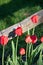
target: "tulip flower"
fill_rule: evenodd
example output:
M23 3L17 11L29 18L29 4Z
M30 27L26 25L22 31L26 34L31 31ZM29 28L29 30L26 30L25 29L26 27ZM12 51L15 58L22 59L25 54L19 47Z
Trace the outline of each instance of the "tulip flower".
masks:
M43 35L40 40L41 40L42 44L43 42Z
M20 55L24 55L25 53L25 49L24 48L20 48L20 53L19 51Z
M18 28L14 30L14 32L17 36L21 36L22 34L22 28L20 27L16 27Z
M25 39L26 44L27 43L31 43L32 42L31 37L30 35L27 35Z
M0 44L5 46L8 42L8 37L6 36L2 36L4 35L0 36Z
M37 42L37 36L36 35L32 35L31 38L33 44Z
M4 65L4 50L5 46L8 42L8 37L3 35L1 36L0 37L0 43L3 47L2 59L2 65Z
M38 21L38 15L35 15L31 17L31 19L33 23L37 23Z

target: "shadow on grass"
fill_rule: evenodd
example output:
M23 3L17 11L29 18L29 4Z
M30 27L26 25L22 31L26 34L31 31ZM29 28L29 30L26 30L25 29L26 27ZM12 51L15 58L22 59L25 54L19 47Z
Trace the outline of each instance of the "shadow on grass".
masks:
M26 14L28 14L28 12L27 11L29 11L29 15L33 14L35 12L40 10L40 7L42 9L43 8L43 1L41 1L39 0L37 1L37 0L33 0L32 2L31 0L11 0L10 2L2 5L0 5L0 32L2 29L4 29L22 20L22 19L26 18L27 16L25 15L25 9L26 7L30 7L26 9ZM18 12L16 16L14 14L17 11L21 10L21 14ZM23 13L21 9L24 9L24 16L22 16L23 15ZM37 9L33 8L35 5ZM21 16L19 16L20 14ZM39 7L38 6L39 6ZM22 15L21 14L22 14Z
M3 19L8 16L8 15L13 16L13 12L17 11L18 10L27 6L33 7L35 5L40 5L43 9L43 1L39 0L38 1L36 0L30 1L32 0L28 1L30 0L13 0L9 2L9 3L1 5L0 8L0 19Z
M13 11L14 12L26 6L26 4L27 6L26 1L22 0L17 1L19 0L12 0L12 1L6 4L0 6L0 19L2 19L8 16L8 15L12 16L13 15Z

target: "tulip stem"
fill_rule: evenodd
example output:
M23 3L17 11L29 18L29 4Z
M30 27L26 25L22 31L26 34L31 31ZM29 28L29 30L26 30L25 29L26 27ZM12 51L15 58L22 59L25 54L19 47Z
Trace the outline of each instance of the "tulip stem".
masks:
M21 65L22 65L22 56L21 54L20 59Z
M28 48L28 44L27 42L26 51L26 63L27 61L27 56Z
M33 28L32 35L34 35L35 29L36 28Z
M16 65L17 65L17 52L18 42L19 36L17 36L16 48Z
M30 35L30 32L28 27L28 35Z
M3 45L3 49L2 58L2 65L4 65L4 47Z

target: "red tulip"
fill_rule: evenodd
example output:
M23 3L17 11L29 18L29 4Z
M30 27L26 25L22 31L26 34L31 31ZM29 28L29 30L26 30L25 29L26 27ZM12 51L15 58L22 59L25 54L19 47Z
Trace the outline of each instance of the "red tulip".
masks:
M32 35L31 38L33 44L37 42L37 36L36 35Z
M24 48L20 48L20 53L19 51L20 55L24 55L25 53L25 49Z
M31 17L31 19L33 23L37 23L38 21L38 15L35 15Z
M21 36L22 34L22 28L21 27L17 27L19 28L15 29L14 33L18 36Z
M31 37L30 35L27 35L25 39L26 44L27 43L31 43L32 42Z
M6 36L0 36L0 44L5 46L8 42L8 37Z
M43 35L40 40L41 40L42 44L43 42Z

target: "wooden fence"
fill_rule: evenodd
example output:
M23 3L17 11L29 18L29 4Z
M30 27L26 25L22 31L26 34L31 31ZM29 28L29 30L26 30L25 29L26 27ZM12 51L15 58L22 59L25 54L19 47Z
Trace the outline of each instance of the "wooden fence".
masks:
M20 22L9 27L4 30L0 31L0 36L3 35L5 35L9 37L9 40L13 38L13 33L11 32L19 26L21 26L23 30L23 33L27 31L29 28L29 30L33 28L42 23L43 23L43 10L39 10L41 11L37 12L29 17ZM32 23L31 18L31 17L35 15L38 15L38 20L39 22L35 24L36 23Z

